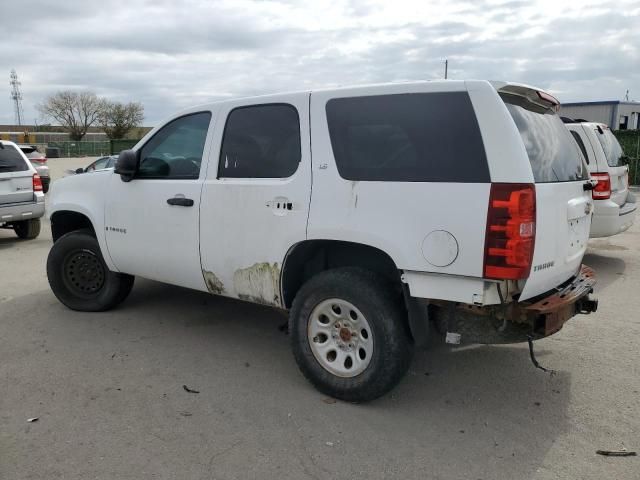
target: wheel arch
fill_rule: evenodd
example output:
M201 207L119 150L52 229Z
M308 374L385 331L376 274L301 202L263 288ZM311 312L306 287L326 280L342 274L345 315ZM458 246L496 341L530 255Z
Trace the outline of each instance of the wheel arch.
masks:
M362 267L384 276L396 285L401 293L400 272L392 258L385 252L375 247L360 243L337 240L305 240L292 246L287 253L283 262L281 277L281 292L284 308L290 308L297 292L306 281L314 275L323 271L335 268L351 266Z
M94 237L97 237L95 228L93 223L89 217L83 213L77 211L67 210L60 210L52 213L50 218L51 224L52 235L54 243L62 236L70 232L83 229L88 229L92 231Z

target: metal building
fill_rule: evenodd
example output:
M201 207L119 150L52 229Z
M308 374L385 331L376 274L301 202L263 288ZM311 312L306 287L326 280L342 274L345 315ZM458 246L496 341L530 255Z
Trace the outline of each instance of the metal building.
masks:
M580 119L607 124L613 130L640 129L640 102L624 101L596 101L592 102L565 103L560 105L560 115L575 119Z

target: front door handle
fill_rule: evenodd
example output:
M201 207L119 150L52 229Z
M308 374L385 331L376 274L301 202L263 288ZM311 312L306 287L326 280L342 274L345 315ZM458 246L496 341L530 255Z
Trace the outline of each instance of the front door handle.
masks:
M191 199L182 197L174 197L172 198L167 199L167 203L170 205L189 207L193 206L195 202Z

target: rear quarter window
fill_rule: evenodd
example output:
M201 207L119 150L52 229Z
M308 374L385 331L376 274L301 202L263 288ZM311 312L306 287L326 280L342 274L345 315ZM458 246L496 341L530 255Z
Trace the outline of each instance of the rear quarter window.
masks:
M577 132L571 130L570 132L577 144L580 149L587 164L590 164L589 159L585 145L580 136Z
M623 164L622 160L624 156L624 153L617 139L609 129L606 129L601 132L597 129L595 133L603 149L606 159L608 165L612 167L616 167Z
M4 148L0 148L0 174L9 172L26 171L30 169L18 150L14 147L10 145L4 145Z
M345 179L367 181L432 182L489 183L490 177L484 147L472 104L466 92L438 92L354 97L330 99L325 106L332 148L339 174Z
M521 97L515 95L501 94L503 100L516 125L528 154L534 178L536 183L564 182L584 180L588 178L588 172L577 143L573 138L558 115L551 109L536 105Z

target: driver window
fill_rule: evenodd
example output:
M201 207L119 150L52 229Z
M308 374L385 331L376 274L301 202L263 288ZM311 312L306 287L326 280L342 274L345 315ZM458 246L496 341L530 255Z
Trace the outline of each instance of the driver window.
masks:
M204 146L211 117L211 112L202 112L181 117L172 121L157 132L142 148L140 156L140 166L135 178L166 179L198 179Z

